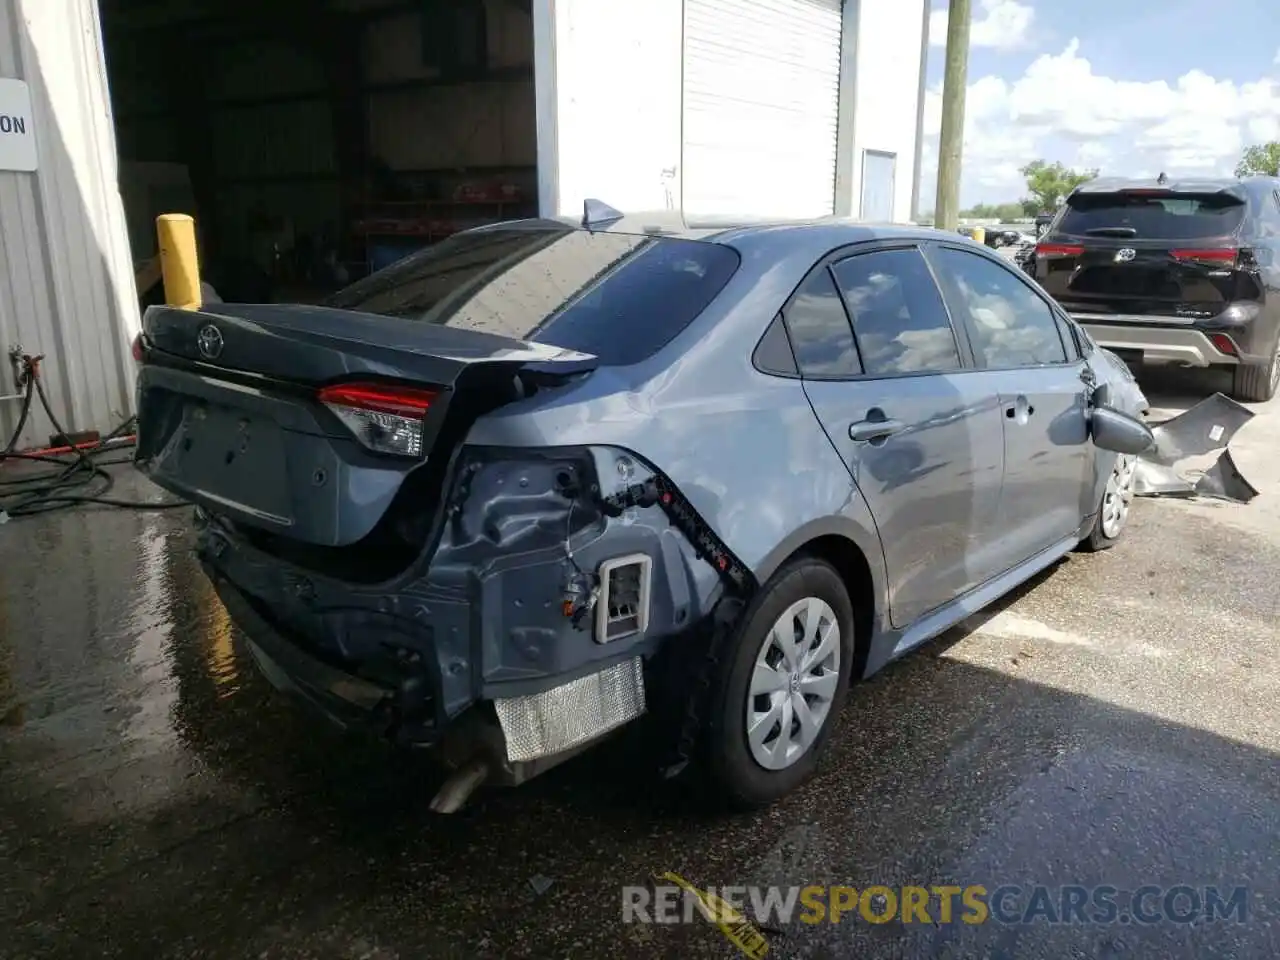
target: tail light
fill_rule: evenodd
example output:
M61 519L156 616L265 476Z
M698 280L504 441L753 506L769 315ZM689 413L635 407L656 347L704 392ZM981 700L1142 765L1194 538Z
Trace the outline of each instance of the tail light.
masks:
M1084 253L1084 247L1079 245L1042 242L1036 245L1035 251L1036 257L1058 257L1079 256Z
M1190 261L1219 266L1235 266L1241 251L1235 248L1213 248L1211 249L1175 249L1170 251L1171 256L1180 261Z
M131 345L131 350L132 356L135 362L140 364L144 361L145 353L142 335L140 331L133 339Z
M344 383L321 388L317 398L342 421L367 448L377 452L417 458L423 455L423 422L438 393L434 390L365 383Z

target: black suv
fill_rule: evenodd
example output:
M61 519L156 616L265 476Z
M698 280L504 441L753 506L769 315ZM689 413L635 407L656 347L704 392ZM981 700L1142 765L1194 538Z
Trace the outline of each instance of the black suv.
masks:
M1241 401L1266 401L1275 394L1280 377L1280 179L1265 177L1175 181L1162 177L1149 181L1098 179L1074 189L1036 246L1034 277L1100 343L1131 363L1168 362L1197 367L1232 366L1234 396Z

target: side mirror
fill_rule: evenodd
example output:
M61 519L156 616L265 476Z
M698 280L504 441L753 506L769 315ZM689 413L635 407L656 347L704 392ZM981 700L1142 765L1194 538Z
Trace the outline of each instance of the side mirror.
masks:
M1144 423L1135 418L1116 410L1103 407L1095 407L1091 414L1091 434L1095 446L1100 449L1126 455L1140 455L1153 446L1154 438L1150 428Z

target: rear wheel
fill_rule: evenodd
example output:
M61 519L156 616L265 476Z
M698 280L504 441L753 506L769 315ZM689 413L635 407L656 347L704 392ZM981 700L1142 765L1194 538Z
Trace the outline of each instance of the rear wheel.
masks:
M724 671L713 686L706 737L708 771L717 789L735 806L760 806L780 799L812 776L845 700L854 656L853 613L842 579L828 563L814 558L803 558L786 565L762 589L740 627Z
M1242 364L1234 368L1232 392L1234 399L1244 402L1264 402L1273 398L1280 383L1280 343L1268 363L1253 365Z
M1117 454L1114 466L1103 493L1091 532L1081 543L1081 547L1088 551L1098 551L1110 548L1119 540L1128 522L1133 495L1137 461L1136 457Z

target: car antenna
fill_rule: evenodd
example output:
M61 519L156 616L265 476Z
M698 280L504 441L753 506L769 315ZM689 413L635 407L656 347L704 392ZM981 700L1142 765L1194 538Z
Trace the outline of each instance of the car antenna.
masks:
M1166 184L1168 179L1166 173L1162 171L1157 178L1157 184Z
M597 199L588 198L584 202L584 210L582 222L582 227L589 230L599 227L603 227L622 219L624 215L620 211Z

